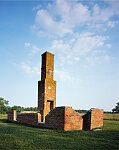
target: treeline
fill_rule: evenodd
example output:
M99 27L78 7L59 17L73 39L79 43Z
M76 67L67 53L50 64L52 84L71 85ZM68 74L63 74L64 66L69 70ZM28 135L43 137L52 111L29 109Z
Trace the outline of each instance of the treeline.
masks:
M5 114L9 111L13 110L22 111L37 111L37 107L26 107L16 106L16 105L11 107L7 104L10 102L4 99L5 98L0 97L0 114Z
M86 113L90 110L75 110L76 112L81 113ZM115 112L108 111L104 111L104 113L113 113Z
M88 112L88 110L74 110L79 113L84 113Z
M9 111L11 110L24 111L37 111L38 108L36 107L25 107L27 108L19 106L15 106L11 107L7 104L10 102L4 99L5 98L0 97L0 114L5 114ZM112 109L112 112L105 111L104 113L119 113L119 102L115 103L118 105L114 106L116 107ZM80 110L74 110L77 111L79 113L85 113L89 110L82 110L78 109Z
M23 111L37 111L37 107L25 107L17 106L9 107L11 106L7 106L2 109L0 109L0 114L7 114L7 112L12 110Z

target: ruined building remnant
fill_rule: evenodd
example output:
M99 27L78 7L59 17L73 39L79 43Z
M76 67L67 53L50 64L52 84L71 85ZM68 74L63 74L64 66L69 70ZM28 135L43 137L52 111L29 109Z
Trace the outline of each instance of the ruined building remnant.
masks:
M45 120L45 126L49 128L53 128L61 130L66 130L64 131L71 130L82 130L83 124L83 120L80 114L74 110L73 111L72 107L63 106L61 107L57 107L51 111L50 112L46 117Z
M46 52L42 54L42 60L41 77L41 81L38 81L38 109L41 115L42 121L43 122L45 121L45 117L52 109L56 107L56 81L53 80L54 66L54 55L48 52Z
M91 130L98 127L102 127L103 125L103 114L104 110L102 109L98 109L94 108L96 109L92 108L94 109L90 109L86 114L82 116L83 118L83 130Z
M42 58L41 75L41 81L38 81L38 111L19 111L13 110L8 112L8 120L12 122L14 122L28 124L41 127L50 128L61 130L91 130L95 128L103 126L103 109L93 109L89 110L86 114L82 116L77 112L70 107L65 106L57 107L56 106L56 81L53 80L54 66L54 55L48 52L46 52L42 54Z
M11 110L13 111L9 111L8 114L8 120L12 122L15 121L16 121L17 115L17 114L16 110Z

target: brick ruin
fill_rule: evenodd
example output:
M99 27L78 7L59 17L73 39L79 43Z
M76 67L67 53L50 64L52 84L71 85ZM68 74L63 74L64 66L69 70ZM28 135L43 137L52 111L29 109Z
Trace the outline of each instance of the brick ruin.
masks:
M91 130L95 128L103 126L103 109L93 109L95 108L92 109L86 113L86 114L82 116L83 120L83 130Z
M54 55L48 52L46 52L42 54L42 58L41 77L41 81L38 81L38 111L19 111L13 110L8 112L8 120L12 122L14 122L28 124L41 127L50 128L61 130L91 130L95 128L103 126L103 109L93 109L89 110L86 114L82 116L77 112L70 107L64 106L60 107L56 107L56 81L53 80L54 68Z
M38 81L38 111L40 112L42 120L42 122L45 122L45 117L52 109L56 107L56 81L53 80L54 64L54 55L48 52L46 52L42 54L42 60L41 77L41 81Z
M53 128L61 130L82 130L83 119L82 118L79 113L78 113L72 109L72 107L63 106L61 107L57 107L50 111L48 115L46 117L46 121L45 123L46 127L51 128Z

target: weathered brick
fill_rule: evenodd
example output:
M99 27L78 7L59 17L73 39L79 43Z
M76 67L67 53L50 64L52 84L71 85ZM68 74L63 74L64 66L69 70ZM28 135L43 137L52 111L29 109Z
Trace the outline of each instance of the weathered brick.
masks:
M19 113L17 116L17 122L20 123L28 124L33 125L38 125L38 122L41 122L41 114L39 113Z
M53 128L63 130L82 130L82 122L83 124L82 120L83 122L82 118L79 113L78 113L71 108L73 107L68 107L65 106L61 107L57 107L50 111L49 114L48 113L45 119L45 126L49 128Z
M92 109L86 113L83 117L83 130L91 130L95 128L103 126L103 114L104 110L102 109L93 109L95 108Z
M16 121L17 115L17 114L16 110L11 110L13 111L8 111L8 120L11 121L11 122Z
M54 64L54 55L48 52L46 52L42 54L42 60L41 77L41 81L38 81L38 109L41 114L42 118L42 121L45 122L45 117L50 111L51 110L56 107L56 81L53 80Z

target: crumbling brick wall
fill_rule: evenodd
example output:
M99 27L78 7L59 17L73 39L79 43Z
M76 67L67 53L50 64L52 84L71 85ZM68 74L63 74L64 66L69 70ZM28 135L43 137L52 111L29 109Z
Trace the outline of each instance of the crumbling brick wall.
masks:
M57 129L64 130L64 119L65 107L57 107L55 108L48 113L45 118L45 126L49 128L53 128Z
M79 113L72 109L72 107L65 107L65 117L64 115L65 119L64 130L82 130L83 122L83 120Z
M13 111L8 111L8 120L14 122L12 121L16 121L17 115L17 114L16 110L11 110Z
M83 130L91 130L95 128L103 126L103 114L104 110L102 109L92 109L86 113L83 117Z
M63 130L82 130L82 118L79 113L78 113L71 108L73 107L68 107L64 106L62 107L57 107L50 111L48 115L46 116L45 121L45 126L49 128L51 128Z
M39 111L17 111L17 113L37 113Z
M19 113L17 116L17 122L20 123L28 124L33 125L37 125L39 121L40 123L41 121L41 114L39 113Z

